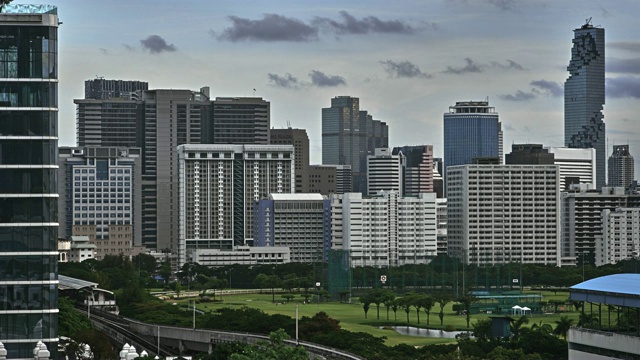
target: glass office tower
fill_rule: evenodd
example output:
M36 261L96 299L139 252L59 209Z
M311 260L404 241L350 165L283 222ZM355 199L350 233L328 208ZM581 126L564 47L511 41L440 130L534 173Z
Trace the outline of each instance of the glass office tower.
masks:
M7 350L9 359L33 359L33 349L38 341L45 343L51 353L51 358L55 359L58 339L57 278L57 187L56 168L58 135L57 130L57 8L46 5L6 5L0 14L0 340Z
M596 148L596 186L599 190L606 182L605 172L606 166L606 148L605 127L603 109L605 102L605 32L603 28L596 28L588 22L574 31L574 36L570 62L567 68L570 74L565 83L564 92L564 134L565 146L573 148Z
M489 106L488 101L466 101L462 102L456 102L455 106L450 106L449 112L444 114L444 172L443 176L446 184L446 169L451 166L471 164L475 158L498 158L498 163L502 164L503 151L502 130L499 116L494 107Z

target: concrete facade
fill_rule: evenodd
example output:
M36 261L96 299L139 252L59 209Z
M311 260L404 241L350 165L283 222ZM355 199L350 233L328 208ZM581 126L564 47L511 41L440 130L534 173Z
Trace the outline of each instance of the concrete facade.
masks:
M481 265L489 264L493 265L519 261L525 263L546 264L560 266L561 204L559 185L560 179L558 165L462 165L448 168L447 173L449 190L447 200L447 222L448 250L450 255L461 256L466 263Z
M436 200L435 193L424 193L414 197L400 197L397 192L383 192L374 196L363 197L361 193L349 193L331 196L331 241L333 250L348 250L350 254L350 263L352 267L365 266L381 267L400 266L407 264L426 264L436 255L437 248Z
M253 245L253 219L255 202L268 196L273 193L293 193L295 189L294 149L292 145L192 145L178 146L179 190L179 211L180 217L178 238L180 267L186 260L187 252L197 249L209 249L232 250L235 246Z

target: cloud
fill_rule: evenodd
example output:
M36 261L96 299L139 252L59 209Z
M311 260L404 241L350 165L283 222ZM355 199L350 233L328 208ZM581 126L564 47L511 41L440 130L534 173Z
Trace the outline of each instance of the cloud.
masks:
M483 71L483 65L475 63L471 58L465 58L466 65L462 67L454 67L448 66L444 73L452 74L456 74L458 75L468 73L479 73Z
M508 70L519 70L523 71L526 70L523 66L511 60L506 59L506 64L503 64L495 61L491 62L491 66L495 68L498 68Z
M361 19L357 19L346 11L340 11L341 21L337 21L329 18L317 17L312 21L314 25L326 28L341 35L348 34L386 33L399 34L413 34L417 31L412 26L400 20L391 20L385 21L373 16L365 17Z
M289 73L287 73L283 76L275 74L269 73L268 75L269 81L272 85L277 87L294 89L299 88L300 84L297 78L293 76Z
M293 18L288 18L284 16L276 14L264 14L262 20L254 20L242 18L235 16L229 16L232 26L224 30L221 35L216 38L223 40L234 42L243 41L263 41L267 42L280 41L305 42L317 39L318 29L303 22L303 21ZM210 31L211 36L216 32Z
M507 131L514 131L515 129L510 123L506 123L504 126L504 129Z
M640 52L640 42L610 42L612 43L607 43L607 47L624 50L634 52Z
M607 78L605 81L606 90L606 94L608 97L621 98L640 98L640 77L618 77L616 78Z
M331 87L343 85L346 85L346 80L342 76L334 75L327 75L320 71L316 70L312 70L309 74L312 84L319 87Z
M528 92L524 92L520 90L519 90L514 94L507 94L498 96L503 100L510 101L526 101L534 99L536 96L535 94Z
M558 83L541 79L541 80L534 81L530 82L530 85L533 86L532 91L533 93L542 95L542 94L546 95L550 95L554 97L559 97L564 95L564 90L562 85Z
M150 35L145 39L140 41L141 44L143 48L153 54L165 52L174 52L178 49L172 44L168 44L163 38L158 35Z
M506 11L515 9L514 8L515 2L515 0L486 0L486 2L499 8Z
M106 55L108 55L108 50L104 48L99 48L99 52L100 50L101 54Z
M628 59L617 59L607 59L606 71L612 73L640 74L640 58Z
M398 78L413 78L417 77L422 78L432 78L432 75L425 73L420 70L418 66L408 61L400 61L398 62L390 60L381 61L379 62L384 66L385 70L390 76Z

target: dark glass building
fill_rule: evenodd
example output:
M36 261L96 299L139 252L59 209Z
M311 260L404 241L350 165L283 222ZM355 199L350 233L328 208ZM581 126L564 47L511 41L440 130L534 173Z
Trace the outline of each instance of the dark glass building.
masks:
M57 169L57 36L58 20L56 7L45 5L6 5L0 15L0 340L7 350L9 359L33 358L33 349L38 341L45 343L51 353L51 358L57 359L58 326L57 277Z
M366 111L360 109L358 98L347 96L338 96L331 99L331 107L322 109L322 165L351 165L352 177L352 192L367 192L367 155L373 155L376 148L388 148L388 125L384 122L375 119Z
M606 148L605 127L603 109L605 102L605 32L603 28L597 28L587 23L574 31L574 36L570 62L567 68L570 74L564 85L564 134L565 146L573 148L596 148L596 186L599 190L606 182Z

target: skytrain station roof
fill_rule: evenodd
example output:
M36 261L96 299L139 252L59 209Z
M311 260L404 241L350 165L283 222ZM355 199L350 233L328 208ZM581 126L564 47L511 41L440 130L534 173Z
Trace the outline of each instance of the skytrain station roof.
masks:
M572 300L636 308L640 308L640 274L625 273L627 274L617 274L591 279L570 287L570 299Z

